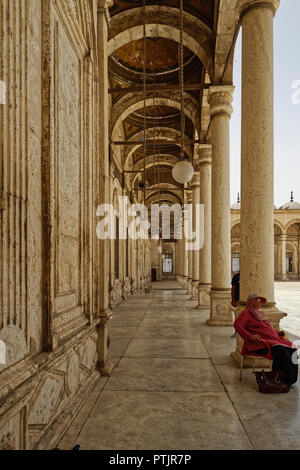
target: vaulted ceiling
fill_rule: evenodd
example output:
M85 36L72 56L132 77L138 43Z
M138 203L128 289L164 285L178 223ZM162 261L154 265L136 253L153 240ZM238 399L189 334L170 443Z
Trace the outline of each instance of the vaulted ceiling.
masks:
M177 189L181 187L173 180L172 169L175 160L180 159L181 145L181 119L179 54L180 18L180 0L146 0L146 16L143 17L143 2L136 0L125 1L115 0L110 10L112 28L110 46L112 52L109 58L109 72L110 92L113 110L112 136L123 135L124 142L134 141L135 146L121 145L124 165L130 160L133 167L142 173L147 166L146 177L149 187L159 188L168 185ZM200 137L201 116L203 96L207 74L206 66L201 60L200 47L190 46L186 38L183 57L184 67L185 157L193 161L195 144ZM219 0L184 0L184 33L194 35L207 57L207 63L211 63L212 59L206 51L213 50ZM141 29L146 23L146 83L148 90L146 97L143 92L144 66L144 42ZM138 183L137 174L133 174L130 179L135 188ZM146 154L143 140L145 125L147 130L147 139ZM201 38L195 28L201 29ZM114 110L119 110L118 115L114 117ZM156 34L155 23L158 25ZM119 120L121 112L123 117ZM170 141L167 146L166 139Z
M212 28L214 23L215 1L213 0L184 0L184 10L200 19ZM142 1L138 0L131 0L127 1L115 0L114 4L110 10L111 16L115 16L121 12L135 8L142 5ZM146 6L161 5L168 6L172 8L177 8L178 10L180 4L179 0L146 0Z

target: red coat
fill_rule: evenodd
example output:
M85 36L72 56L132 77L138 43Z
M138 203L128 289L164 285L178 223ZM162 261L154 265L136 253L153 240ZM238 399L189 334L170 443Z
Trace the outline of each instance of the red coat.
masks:
M270 347L276 345L281 345L297 349L296 346L290 341L279 336L277 331L272 327L270 323L266 323L255 318L253 314L246 308L239 316L236 320L234 324L234 328L244 341L244 347L242 353L244 355L246 348L248 352L252 352L266 347L264 343L258 343L249 339L250 335L258 334L261 338L267 342Z

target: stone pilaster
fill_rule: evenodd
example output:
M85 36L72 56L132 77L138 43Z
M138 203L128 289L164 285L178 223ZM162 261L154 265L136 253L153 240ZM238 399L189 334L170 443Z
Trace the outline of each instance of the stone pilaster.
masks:
M196 223L199 211L200 197L200 173L196 172L192 180L191 184L192 194L193 216L193 231L196 232ZM199 274L199 264L200 250L193 250L192 253L192 296L190 300L197 301L198 299Z
M255 292L267 298L267 302L263 307L263 313L275 328L279 328L279 321L286 315L276 309L274 298L274 191L273 185L274 161L274 144L273 140L274 126L274 112L273 108L274 94L273 61L273 17L279 4L278 0L256 1L239 1L240 15L242 23L243 45L242 54L243 58L242 79L242 187L241 210L241 253L240 300L236 313L237 317L245 307L247 298L250 293ZM237 349L231 356L239 363L241 355L242 341L238 336Z
M183 282L183 239L179 239L176 244L176 279L181 285Z
M184 232L184 228L183 230L182 257L183 275L183 285L187 290L188 286L188 268L189 262L188 257L188 253L186 250L186 240Z
M186 288L188 288L188 264L189 266L188 259L188 254L186 250L186 241L184 229L184 221L183 224L183 241L182 254L183 260L182 258L183 274L183 286ZM184 203L187 203L187 192L184 192Z
M212 164L212 281L210 294L211 300L211 307L210 318L207 323L212 326L225 325L232 325L231 300L231 240L230 217L230 161L229 123L233 109L231 105L234 86L211 86L209 94L209 98L211 122Z
M108 87L108 51L107 47L108 29L108 9L110 2L105 0L98 0L97 19L98 61L98 87L99 109L99 143L98 151L99 159L98 176L99 198L99 204L109 203L109 110ZM108 306L109 302L109 240L99 240L98 245L98 259L97 268L99 269L97 290L98 298L98 302L97 314L100 318L100 322L98 326L98 367L102 375L109 376L113 366L109 361L108 356L108 324L112 316Z
M159 265L159 269L158 273L159 277L158 276L158 281L161 281L163 277L163 241L160 237L159 244L159 248L158 246L159 251L158 255Z
M193 257L192 253L193 253L190 249L189 251L185 250L188 261L188 269L187 288L187 292L188 294L192 294L193 292L193 288L192 284L193 278ZM192 204L192 191L188 191L187 194L187 204Z
M199 271L198 304L197 309L204 310L209 310L210 306L210 298L209 294L211 289L211 182L212 149L211 145L202 145L199 147L198 160L200 175L200 203L204 205L204 247L200 250Z

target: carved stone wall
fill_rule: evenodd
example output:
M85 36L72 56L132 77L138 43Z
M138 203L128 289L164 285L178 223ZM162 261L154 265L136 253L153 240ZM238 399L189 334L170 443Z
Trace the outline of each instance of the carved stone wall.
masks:
M1 261L0 278L0 339L4 340L7 346L7 366L0 366L2 370L21 360L30 353L30 331L28 310L29 306L28 291L28 272L27 255L29 235L28 230L29 191L28 176L31 164L30 155L31 150L27 132L28 122L27 108L28 102L27 88L31 81L28 75L28 58L27 54L28 44L28 0L21 2L14 0L10 2L2 2L0 33L2 37L0 55L0 78L6 85L6 105L1 105L0 110L1 167L0 186L2 205L0 212L0 257ZM34 334L33 340L37 347L38 339ZM15 336L19 341L19 346L15 347Z
M97 157L96 142L97 138L96 65L95 2L70 0L0 0L0 80L5 81L7 92L6 104L0 106L0 259L0 339L6 343L6 365L0 365L0 449L41 449L52 448L75 416L100 377L96 369L97 357L97 320L94 315L94 293L92 247L94 240L94 162Z

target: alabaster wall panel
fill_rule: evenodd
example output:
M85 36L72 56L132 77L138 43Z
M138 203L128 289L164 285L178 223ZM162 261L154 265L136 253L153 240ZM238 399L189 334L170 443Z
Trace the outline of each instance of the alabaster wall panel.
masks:
M0 46L0 79L6 84L6 103L0 106L0 134L1 138L0 153L0 197L1 201L0 216L0 317L0 339L5 340L7 349L7 362L5 366L0 366L0 371L23 359L30 350L30 339L28 307L28 267L27 263L28 243L28 189L29 185L28 176L29 172L28 161L29 150L28 143L28 65L27 61L28 49L28 0L21 1L13 0L8 1L2 0L0 16L1 39ZM20 339L22 347L18 350L15 345L15 338Z
M90 261L89 250L85 238L91 228L89 215L91 202L88 190L92 183L88 177L89 169L92 164L92 141L93 135L89 130L92 124L90 99L92 92L90 79L91 67L86 61L88 49L78 23L74 22L78 16L77 6L68 9L69 3L53 0L43 16L44 23L49 39L44 41L44 57L48 65L44 78L45 85L49 87L50 107L45 109L49 116L50 131L45 140L49 137L47 149L50 152L43 157L48 160L44 177L48 184L48 192L43 194L45 199L49 198L50 203L47 207L49 211L50 225L46 230L49 234L49 263L45 278L49 285L50 308L50 329L49 334L54 347L79 328L87 324L87 318L84 309L85 300L90 294L89 290L91 271L86 268ZM85 127L89 132L84 132Z
M95 24L95 3L84 0L0 0L0 79L7 84L7 104L0 106L0 337L7 344L7 364L0 367L0 449L53 448L99 379L99 373L96 369L97 353L97 334L92 310L93 286L92 278L93 208L94 200L93 161L97 156L95 123L97 119L93 99L95 92L95 51L89 40L97 33L88 29Z
M18 449L23 450L26 448L25 441L25 408L21 412L9 419L4 426L0 427L0 450L13 450Z
M54 73L53 81L55 101L54 106L54 125L52 129L54 140L54 187L55 205L53 214L55 225L55 296L70 295L70 307L76 306L80 302L79 293L80 259L80 246L81 174L81 64L65 31L60 22L55 20L54 25L54 42L55 46L53 59ZM77 295L76 304L73 305L74 299L72 295L75 291Z

